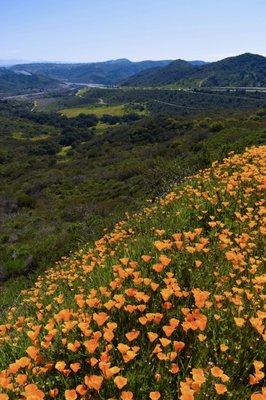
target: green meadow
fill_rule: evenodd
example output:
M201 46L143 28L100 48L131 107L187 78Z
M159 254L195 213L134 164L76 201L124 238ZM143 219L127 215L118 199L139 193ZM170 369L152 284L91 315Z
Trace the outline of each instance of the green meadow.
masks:
M80 114L87 114L85 115L93 114L97 116L97 117L101 117L106 114L114 116L121 116L125 114L126 112L124 108L124 105L105 105L93 106L87 105L89 106L75 107L71 108L67 108L60 110L60 114L66 116L70 118L78 116Z

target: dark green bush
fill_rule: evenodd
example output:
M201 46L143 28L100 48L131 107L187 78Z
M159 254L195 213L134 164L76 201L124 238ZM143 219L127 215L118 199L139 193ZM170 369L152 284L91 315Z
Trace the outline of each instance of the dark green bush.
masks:
M31 208L31 209L35 208L36 204L36 199L29 195L25 193L21 193L17 198L17 206L20 208Z

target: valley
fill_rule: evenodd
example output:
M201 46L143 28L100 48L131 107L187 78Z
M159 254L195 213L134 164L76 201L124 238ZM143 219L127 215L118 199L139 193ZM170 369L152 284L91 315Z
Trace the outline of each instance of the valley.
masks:
M143 88L87 88L82 93L77 88L71 91L8 99L0 101L0 117L1 121L0 136L0 173L2 185L0 190L1 232L0 237L1 249L0 279L5 283L6 290L0 301L3 308L16 294L14 283L18 289L27 284L43 268L78 246L97 237L104 228L112 227L115 222L126 211L139 209L147 197L154 198L169 189L173 183L223 157L231 150L241 151L248 145L265 143L265 115L266 97L263 92L251 93L173 90L169 89Z

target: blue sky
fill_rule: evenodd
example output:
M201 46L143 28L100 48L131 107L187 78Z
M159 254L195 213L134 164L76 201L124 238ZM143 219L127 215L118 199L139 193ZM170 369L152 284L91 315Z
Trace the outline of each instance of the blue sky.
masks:
M0 59L52 60L61 61L81 62L123 58L134 60L151 59L191 59L216 60L229 56L249 52L266 55L266 0L0 0Z

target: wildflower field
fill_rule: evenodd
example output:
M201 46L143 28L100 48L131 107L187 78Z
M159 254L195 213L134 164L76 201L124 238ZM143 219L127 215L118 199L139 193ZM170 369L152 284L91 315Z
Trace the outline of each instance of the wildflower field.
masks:
M84 248L73 256L62 260L38 279L32 288L21 293L15 305L0 317L0 400L82 399L161 400L225 399L240 400L266 400L266 390L264 376L265 341L266 335L264 320L266 316L264 286L266 281L265 266L265 196L266 146L249 148L241 155L232 154L220 164L214 162L212 167L186 180L163 198L151 203L139 214L131 215L116 225L115 230L98 240L93 248Z

